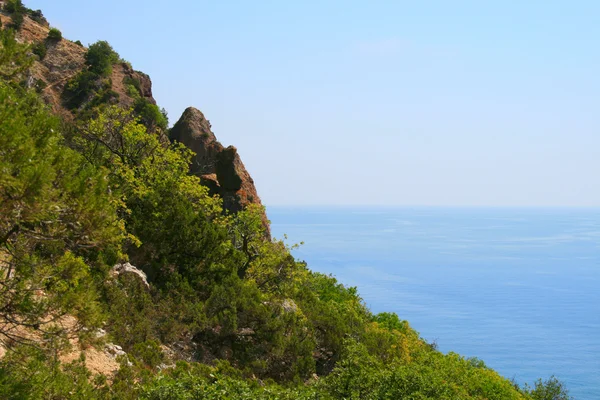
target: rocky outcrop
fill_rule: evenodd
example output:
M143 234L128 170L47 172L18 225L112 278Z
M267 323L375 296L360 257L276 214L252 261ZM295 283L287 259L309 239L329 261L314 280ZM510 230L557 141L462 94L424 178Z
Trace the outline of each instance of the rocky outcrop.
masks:
M144 272L133 266L129 262L115 265L112 269L111 272L113 276L118 276L125 273L130 273L136 275L148 289L150 286L147 280L147 276Z
M210 123L198 109L188 108L170 132L169 140L181 142L196 154L190 167L190 173L200 177L202 184L208 187L211 194L220 196L223 200L224 211L235 213L243 209L250 204L261 204L254 182L244 165L235 147L224 147L217 140L211 129ZM19 41L29 43L45 43L47 50L45 57L35 61L27 81L30 86L37 88L43 98L53 109L55 113L61 115L66 119L71 119L74 115L65 107L63 96L65 88L69 81L85 68L85 56L87 48L66 39L55 41L47 41L49 26L35 21L29 17L25 17L23 24L17 35ZM130 94L128 86L133 81L140 95L151 103L156 104L152 94L152 83L148 75L133 69L129 63L121 62L114 65L111 75L107 80L116 96L114 102L126 108L132 107L135 100ZM269 223L264 213L262 217L266 232L266 236L270 238ZM10 20L10 15L0 12L3 21ZM166 135L160 134L162 139L167 140Z
M150 77L146 74L139 71L135 71L129 63L125 62L121 62L113 66L113 70L111 75L112 89L119 94L119 104L126 108L133 106L134 100L130 96L126 87L127 82L133 81L137 82L140 95L151 103L156 104L155 100L152 93L152 83Z
M235 147L231 146L225 148L216 138L211 129L210 123L204 116L202 112L192 107L185 110L181 118L172 128L170 134L170 139L182 143L196 154L190 166L190 173L200 177L202 184L208 187L211 194L217 194L222 197L224 210L233 213L240 211L250 204L262 205L252 178L246 169ZM269 225L266 215L263 213L263 223L265 227L267 236L270 236Z

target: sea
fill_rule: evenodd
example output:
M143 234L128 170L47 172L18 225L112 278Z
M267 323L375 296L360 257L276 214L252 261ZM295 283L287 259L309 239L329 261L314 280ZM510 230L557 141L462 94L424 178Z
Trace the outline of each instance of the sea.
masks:
M425 340L436 343L440 352L457 352L466 357L477 357L504 376L523 384L554 375L566 385L574 399L600 399L600 208L542 208L298 207L267 207L274 237L282 239L287 234L287 244L305 243L293 252L297 259L305 260L312 270L332 275L345 285L356 286L365 302L374 313L387 311L396 313L418 331Z

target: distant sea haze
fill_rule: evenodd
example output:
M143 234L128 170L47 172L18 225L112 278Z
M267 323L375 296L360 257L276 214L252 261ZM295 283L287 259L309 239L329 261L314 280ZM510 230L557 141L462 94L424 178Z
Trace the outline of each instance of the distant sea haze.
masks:
M408 321L427 341L435 341L442 352L452 351L468 357L477 357L506 377L524 383L555 375L566 384L575 399L600 399L600 209L542 208L454 208L268 207L273 235L280 238L287 233L290 243L305 242L295 253L296 258L306 260L312 270L334 275L344 285L355 286L373 312L392 311Z

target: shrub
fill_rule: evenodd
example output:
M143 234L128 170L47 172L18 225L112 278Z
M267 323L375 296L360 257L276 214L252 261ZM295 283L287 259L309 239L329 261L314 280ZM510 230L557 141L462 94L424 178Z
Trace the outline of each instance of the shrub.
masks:
M157 127L161 129L166 130L168 125L168 121L166 115L162 112L157 105L153 104L146 98L141 97L134 103L134 112L140 116L142 123L151 129Z
M12 21L11 27L15 29L15 30L19 30L21 27L24 21L24 16L22 12L16 12L11 15Z
M47 53L47 48L45 43L43 42L37 42L39 43L34 43L32 46L32 52L36 55L37 55L40 60L44 59Z
M97 90L99 85L98 80L99 76L89 71L82 71L67 83L65 90L63 93L63 97L65 101L65 105L70 109L78 108L93 92Z
M23 12L25 7L23 5L21 0L9 0L5 3L4 7L4 11L8 13L10 13Z
M48 22L45 19L41 10L32 10L29 12L29 16L35 21L40 24L44 24Z
M533 389L526 384L524 391L534 400L567 400L571 399L566 388L562 382L558 380L555 376L551 376L550 378L544 381L538 379L535 383Z
M83 47L83 45L81 41L79 40L78 40L74 42L76 44L82 47Z
M112 72L112 65L118 62L120 57L113 49L107 41L98 41L90 46L85 57L86 64L89 66L89 70L94 73L103 76L109 76Z
M34 86L37 93L40 93L47 87L47 83L40 79L37 79Z
M48 34L47 39L53 41L60 41L62 38L62 34L60 30L56 28L51 28Z

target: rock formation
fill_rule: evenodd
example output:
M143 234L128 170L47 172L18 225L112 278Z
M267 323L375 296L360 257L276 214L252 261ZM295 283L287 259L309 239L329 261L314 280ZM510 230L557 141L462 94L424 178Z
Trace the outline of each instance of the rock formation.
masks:
M147 276L144 272L127 262L123 264L117 264L112 268L111 272L113 276L118 276L122 274L127 273L133 274L138 277L147 288L151 287L150 286L147 280Z
M223 198L223 206L226 211L235 213L241 210L249 204L255 204L262 205L252 178L246 169L235 147L231 146L225 148L216 138L209 122L204 116L202 112L191 107L186 109L180 119L173 127L170 132L170 139L181 143L192 150L195 154L190 167L190 173L200 177L202 183L209 188L211 194L217 194ZM270 236L269 226L267 218L263 213L263 223L265 227L267 236Z
M180 142L196 153L189 173L199 176L202 184L208 187L211 194L222 196L224 211L236 213L251 203L261 205L253 180L241 160L235 147L231 146L225 148L217 140L208 121L200 111L194 108L188 108L170 132L170 139ZM64 106L62 96L68 81L84 69L86 48L67 39L51 42L46 41L50 27L46 24L40 23L26 16L23 24L17 35L17 39L22 42L33 43L46 42L47 54L42 59L35 62L30 72L28 84L39 89L44 100L52 107L54 112L67 119L73 118L71 112ZM110 78L111 88L117 95L117 103L126 108L132 107L134 100L128 92L126 82L133 80L138 82L140 95L151 103L156 104L152 94L152 83L148 75L134 70L129 63L123 62L114 65ZM270 237L269 224L266 215L262 215L267 237ZM10 15L0 12L4 24L10 22Z

